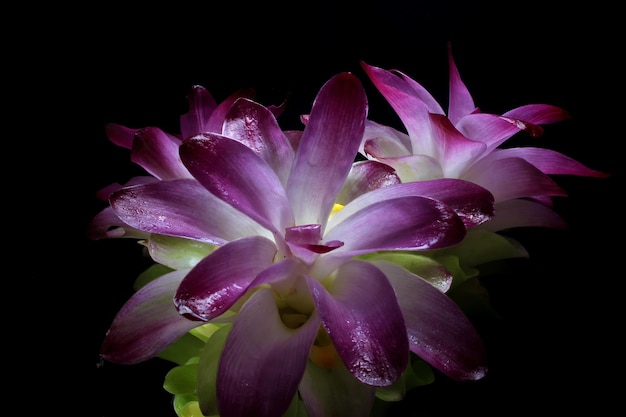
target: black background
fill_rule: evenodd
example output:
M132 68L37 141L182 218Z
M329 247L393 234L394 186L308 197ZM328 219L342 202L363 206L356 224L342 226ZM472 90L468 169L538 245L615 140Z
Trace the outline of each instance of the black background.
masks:
M619 289L624 276L621 260L623 229L618 202L623 185L620 146L623 139L623 90L617 10L598 2L580 7L567 2L391 1L371 3L329 2L249 5L206 2L201 8L169 4L144 8L96 4L49 21L34 42L38 48L23 50L28 69L21 96L31 104L19 112L41 124L26 143L35 145L45 164L36 174L49 186L36 188L52 211L43 221L55 225L43 237L48 272L62 278L46 279L45 296L54 309L45 319L52 371L44 373L54 381L71 378L47 409L84 416L174 416L170 397L161 387L168 365L156 360L133 366L106 365L97 368L99 344L116 312L132 292L131 283L145 265L138 245L128 241L89 242L83 237L87 223L104 205L95 199L95 191L112 182L122 182L141 171L130 163L128 153L106 140L104 124L114 122L131 127L158 126L169 132L178 132L178 116L187 111L186 94L194 83L207 87L218 101L240 87L254 87L259 102L276 105L289 95L292 104L280 119L284 127L298 127L298 114L307 112L320 86L337 72L350 71L361 77L370 101L370 118L400 127L395 117L361 71L358 60L383 68L398 68L425 86L446 108L448 87L446 43L451 40L457 66L477 105L485 112L501 113L524 104L548 102L570 111L572 120L548 126L543 138L515 137L516 144L552 148L613 176L607 179L557 178L570 195L557 201L557 208L572 227L568 232L537 230L517 234L532 256L528 262L511 262L511 273L485 280L500 319L493 321L475 317L490 352L490 374L476 383L454 383L440 376L432 386L417 389L389 411L392 416L447 416L459 412L484 415L506 415L516 412L566 412L586 409L598 414L611 407L623 370ZM81 372L65 375L72 364Z

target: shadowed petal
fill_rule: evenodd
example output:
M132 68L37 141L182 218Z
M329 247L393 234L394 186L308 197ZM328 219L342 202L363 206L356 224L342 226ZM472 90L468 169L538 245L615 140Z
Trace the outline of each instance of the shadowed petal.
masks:
M145 169L148 173L161 180L167 180L179 178L191 178L191 174L187 170L181 162L178 151L181 141L172 135L165 133L161 129L153 127L146 127L148 128L139 129L135 134L132 147L131 160Z
M180 313L201 320L208 321L222 314L232 306L248 288L249 284L253 281L258 274L272 264L276 251L276 247L272 241L258 237L245 238L232 242L220 247L197 264L188 274L179 287L174 298L174 302Z
M270 233L248 217L210 193L195 180L180 179L180 180L165 181L122 189L112 195L111 204L117 216L126 223L141 231L193 239L214 244L221 244L244 236L257 235L266 235L271 238Z
M371 260L371 262L383 271L394 289L406 323L411 350L441 372L456 380L478 380L486 374L486 354L482 340L472 324L456 303L443 293L426 281L391 262Z
M383 273L377 268L366 262L353 260L345 263L338 270L335 280L328 291L317 281L307 277L307 281L314 299L320 317L339 355L350 372L363 383L376 386L386 386L392 384L402 373L407 365L409 356L408 343L404 321L396 300L396 295Z
M369 415L374 401L375 387L361 383L343 366L332 368L321 368L309 361L299 388L299 392L306 406L308 417L360 417Z
M313 105L308 122L304 130L296 155L293 168L287 184L287 192L295 217L295 224L318 224L325 225L336 198L342 187L356 156L363 136L367 107L367 100L362 86L357 77L347 72L333 77L321 88Z
M491 154L474 164L465 174L463 178L492 191L496 203L510 199L532 196L567 196L566 192L547 175L522 158L499 158Z
M581 163L567 156L553 150L549 149L530 147L517 147L519 148L497 149L489 156L495 159L514 157L519 157L529 162L545 174L554 175L570 175L602 178L609 177L608 173L601 172L587 167Z
M228 337L219 363L217 385L220 417L270 417L281 416L287 409L297 390L308 360L309 352L321 322L315 313L298 329L287 328L281 320L273 294L270 289L259 289L242 307Z
M282 232L284 228L293 225L293 216L282 184L276 174L268 164L250 148L235 140L216 134L208 133L203 135L193 137L184 141L180 148L181 158L189 170L200 183L216 196L249 216L271 231Z
M173 296L178 286L189 270L182 270L169 273L149 283L137 291L125 304L116 316L104 340L100 354L103 358L112 362L124 364L135 364L154 357L188 331L202 323L191 321L181 316L176 309L173 302Z

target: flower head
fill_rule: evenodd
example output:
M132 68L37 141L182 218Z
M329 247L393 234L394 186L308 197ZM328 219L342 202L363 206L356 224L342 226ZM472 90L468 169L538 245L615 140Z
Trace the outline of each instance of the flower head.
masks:
M456 178L406 183L395 182L387 167L379 163L354 164L365 130L368 103L362 86L354 74L344 73L332 77L319 91L302 133L282 132L271 110L243 96L231 103L220 127L181 130L191 133L177 145L181 166L173 159L177 174L153 180L121 187L110 195L110 212L122 228L145 240L153 259L170 270L139 289L117 314L102 346L102 358L118 363L135 363L155 357L189 332L210 322L224 325L221 347L200 352L197 392L202 413L224 416L281 416L299 394L310 417L333 415L361 416L369 413L377 387L391 386L406 371L411 351L453 379L480 379L486 372L484 347L475 329L456 304L446 295L452 275L439 265L422 259L423 268L407 269L384 254L390 251L422 251L448 247L462 242L467 230L492 218L494 197L482 187ZM345 398L359 398L346 410ZM95 222L97 231L107 222ZM329 384L339 391L323 389Z
M603 177L608 175L587 167L573 159L553 150L535 147L516 147L502 148L501 145L517 133L524 131L534 138L540 137L544 131L541 125L563 121L571 116L563 109L549 104L530 104L515 108L500 115L481 112L463 82L456 67L449 43L448 47L449 69L449 103L447 115L442 107L424 87L400 71L383 69L361 62L362 66L369 78L395 111L406 129L406 133L369 121L360 152L369 159L380 161L393 167L403 182L427 180L437 178L457 178L467 180L486 188L494 195L498 215L483 226L492 230L533 226L560 228L566 225L552 209L552 197L566 195L565 191L552 179L551 175L567 175Z

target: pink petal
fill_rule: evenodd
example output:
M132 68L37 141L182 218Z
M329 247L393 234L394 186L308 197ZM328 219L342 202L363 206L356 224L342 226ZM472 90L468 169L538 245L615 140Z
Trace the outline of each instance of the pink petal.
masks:
M106 336L101 349L100 355L105 359L112 362L124 364L135 364L151 358L155 356L187 332L201 323L186 319L179 314L174 305L173 300L174 293L189 270L181 270L169 273L149 283L137 291L125 304L116 316Z
M219 316L227 310L247 291L248 287L258 274L272 264L276 251L276 247L272 241L261 237L252 237L240 239L220 247L197 264L188 274L179 286L174 298L174 302L179 312L184 315L199 320L207 321Z
M287 192L295 217L295 224L320 224L325 225L336 198L342 187L357 154L363 136L367 107L367 99L361 83L355 75L343 73L335 76L325 83L317 95L299 145L291 174L287 184Z
M219 363L217 389L220 417L273 417L283 415L296 392L308 360L309 352L320 325L320 321L317 315L312 315L305 324L296 329L287 328L280 319L273 293L268 289L259 289L243 306L228 337Z
M409 353L404 320L397 303L395 293L382 272L367 262L353 260L345 263L339 268L331 290L327 291L317 280L306 277L320 317L339 355L350 372L363 383L376 386L389 386L401 375L408 363Z
M398 302L405 318L411 350L431 365L449 377L458 380L478 380L486 374L486 352L481 338L472 324L456 303L439 290L426 281L391 262L375 260L371 262L383 271L391 283L398 297Z
M180 149L181 157L186 166L198 181L212 193L241 212L246 214L268 229L281 234L285 228L294 224L292 212L282 183L270 166L251 149L239 142L217 134L208 133L185 140Z

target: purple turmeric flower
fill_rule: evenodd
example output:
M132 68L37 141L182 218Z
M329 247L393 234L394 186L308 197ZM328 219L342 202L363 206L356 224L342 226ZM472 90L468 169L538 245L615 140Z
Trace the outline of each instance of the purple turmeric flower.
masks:
M484 113L477 108L455 65L449 44L448 49L450 74L448 115L424 87L400 71L382 69L362 62L363 69L400 118L407 133L372 122L368 123L360 151L369 159L380 161L393 167L403 182L427 180L438 178L458 178L473 182L491 191L495 199L497 216L483 226L495 231L513 227L532 226L560 228L565 226L564 222L552 209L552 197L566 195L565 191L551 179L550 175L567 175L603 177L607 174L589 168L575 160L553 150L534 147L497 148L519 131L526 131L534 138L544 134L541 125L565 120L570 116L564 109L546 104L531 104L515 108L500 115Z
M230 416L282 416L298 393L310 416L368 416L377 387L391 386L407 368L410 351L453 379L464 380L480 379L486 372L485 353L479 335L457 305L445 294L452 276L443 268L423 277L382 258L365 256L383 251L420 251L449 247L463 240L467 229L489 220L493 213L493 198L487 190L469 182L450 178L401 184L388 179L389 171L368 165L353 165L365 130L367 103L360 81L346 72L330 79L320 90L301 136L283 133L270 110L250 100L240 97L226 113L221 132L209 129L183 139L179 147L180 161L190 176L181 175L120 188L110 196L111 210L118 219L151 243L157 241L158 262L173 269L139 289L117 314L102 346L101 357L116 363L137 363L154 357L189 331L206 323L228 323L214 382L208 372L198 372L198 398L203 413ZM204 349L199 364L210 362L211 349ZM369 174L376 178L381 188L365 184Z

